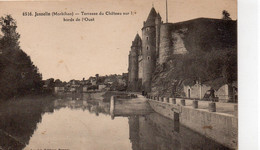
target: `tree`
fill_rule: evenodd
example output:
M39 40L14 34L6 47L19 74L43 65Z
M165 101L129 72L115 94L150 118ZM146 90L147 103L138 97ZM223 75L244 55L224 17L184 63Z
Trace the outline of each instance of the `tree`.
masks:
M157 64L156 68L153 74L152 83L152 91L157 95L179 96L184 95L183 90L183 85L187 85L192 86L199 82L205 85L207 85L215 89L219 89L223 85L227 84L230 85L237 81L237 47L231 47L229 48L219 49L208 51L191 51L184 55L174 55L163 65Z
M19 42L20 35L16 31L17 26L15 21L10 14L4 17L0 17L0 22L1 30L4 36L0 40L0 49L2 50L2 54L0 56L0 97L6 99L18 95L23 95L29 93L33 91L40 91L43 84L42 80L42 76L39 72L39 70L32 62L29 56L25 52L20 49Z
M56 87L62 86L63 84L61 80L60 79L56 79L54 83Z
M222 12L223 17L222 15L222 19L225 20L232 20L230 17L230 15L228 11L224 10Z
M174 70L170 73L168 79L173 78L179 80L183 80L184 84L191 85L195 84L197 82L193 82L196 81L205 82L209 81L213 81L221 78L221 83L219 79L217 84L230 84L235 81L237 81L237 52L236 47L232 47L234 48L228 48L220 50L214 50L207 52L202 52L198 51L194 52L191 52L183 56L176 56L171 60L172 64L167 64L170 66L168 67L173 66ZM214 83L212 82L212 84L216 84Z

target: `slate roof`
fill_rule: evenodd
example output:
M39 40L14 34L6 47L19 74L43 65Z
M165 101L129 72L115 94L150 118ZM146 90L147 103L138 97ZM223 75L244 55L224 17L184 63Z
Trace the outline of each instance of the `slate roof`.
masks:
M144 27L153 26L155 26L155 19L157 16L156 10L155 10L153 6L152 9L151 9L147 19L144 25Z
M140 46L141 44L141 38L138 33L137 33L133 42L132 41L132 46Z

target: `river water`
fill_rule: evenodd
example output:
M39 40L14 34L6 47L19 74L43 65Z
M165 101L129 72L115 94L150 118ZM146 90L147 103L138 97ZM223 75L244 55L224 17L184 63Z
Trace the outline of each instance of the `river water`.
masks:
M175 122L164 117L152 111L148 104L141 105L146 111L136 114L135 108L131 109L134 112L125 114L122 108L114 118L110 116L110 105L109 101L105 101L97 96L82 95L74 100L69 96L64 96L61 98L56 98L45 103L41 103L41 107L37 108L38 105L19 104L23 109L12 110L10 107L18 106L13 103L8 103L8 108L2 108L0 118L0 145L3 149L46 150L57 150L61 149L74 150L202 150L227 149L227 148L211 140L188 129ZM120 102L119 107L123 107L124 102ZM130 107L131 100L126 103Z

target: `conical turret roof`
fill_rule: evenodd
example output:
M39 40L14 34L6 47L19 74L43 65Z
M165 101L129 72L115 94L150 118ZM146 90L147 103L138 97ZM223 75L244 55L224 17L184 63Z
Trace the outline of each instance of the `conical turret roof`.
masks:
M153 6L152 9L151 9L147 19L144 25L144 27L150 26L154 26L155 24L155 19L157 16L156 10L155 10Z
M160 13L158 11L157 18L160 18L161 19Z
M137 46L141 44L141 38L138 33L137 33L133 42L132 41L132 46Z

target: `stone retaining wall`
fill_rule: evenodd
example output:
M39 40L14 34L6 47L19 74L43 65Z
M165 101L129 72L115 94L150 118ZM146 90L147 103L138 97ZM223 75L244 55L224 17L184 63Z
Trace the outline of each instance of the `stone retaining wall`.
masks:
M208 107L209 102L199 101L199 109L191 108L192 100L185 100L185 106L181 105L181 99L176 99L176 104L172 104L167 102L158 101L151 98L148 102L153 109L158 113L164 116L173 120L177 120L177 117L181 124L207 137L216 141L225 146L236 149L238 144L238 119L236 115L222 113L216 112L209 112L208 109L200 109L200 107Z

